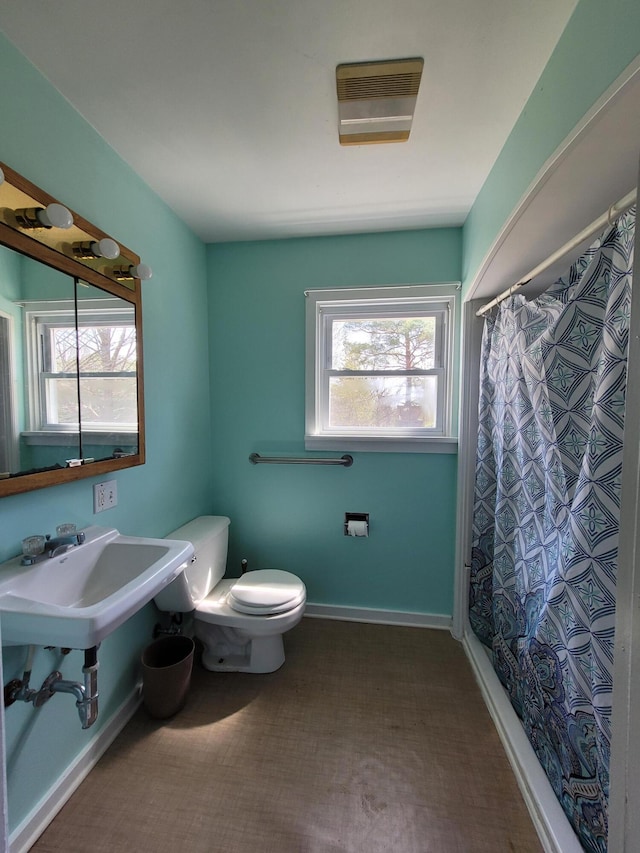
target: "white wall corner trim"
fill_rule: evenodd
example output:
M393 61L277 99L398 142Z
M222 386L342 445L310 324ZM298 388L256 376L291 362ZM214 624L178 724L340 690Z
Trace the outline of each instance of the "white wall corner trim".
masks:
M626 425L623 455L618 568L616 583L616 615L612 714L608 853L636 850L640 841L640 815L638 807L638 792L640 788L640 746L638 736L638 725L640 717L640 537L640 436L637 425L640 421L640 288L632 287L625 419ZM635 238L635 262L640 257L640 235L636 227ZM637 179L640 184L640 168ZM634 286L638 278L634 275Z
M556 797L518 718L494 670L486 650L474 634L469 631L464 636L463 645L486 704L501 740L545 853L585 853Z
M330 619L341 621L347 621L398 626L417 627L444 630L451 630L452 621L451 616L446 615L398 611L308 603L305 610L305 617Z
M454 600L452 633L457 640L461 641L468 623L469 595L469 575L471 563L473 511L478 427L478 413L480 356L484 319L476 316L476 311L482 300L467 300L462 307L461 375L460 384L462 392L459 414L459 431L460 441L458 457L456 526L456 543Z
M26 853L65 804L93 768L136 711L141 701L141 685L138 685L114 713L95 738L90 741L58 779L54 787L39 802L9 836L9 853Z

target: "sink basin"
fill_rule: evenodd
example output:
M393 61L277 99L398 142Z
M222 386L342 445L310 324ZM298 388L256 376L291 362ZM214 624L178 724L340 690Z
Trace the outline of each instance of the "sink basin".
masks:
M86 541L53 558L44 557L32 566L21 566L20 556L0 565L0 620L3 645L23 645L30 644L85 649L96 645L155 596L181 572L183 565L194 553L191 543L184 541L121 536L116 529L92 526L85 529Z

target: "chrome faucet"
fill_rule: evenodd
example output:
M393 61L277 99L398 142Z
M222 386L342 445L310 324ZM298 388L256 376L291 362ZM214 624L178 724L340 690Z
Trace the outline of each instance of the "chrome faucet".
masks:
M84 532L76 532L78 533L51 538L47 536L45 542L44 552L50 559L67 551L76 546L82 544L85 540L85 536Z

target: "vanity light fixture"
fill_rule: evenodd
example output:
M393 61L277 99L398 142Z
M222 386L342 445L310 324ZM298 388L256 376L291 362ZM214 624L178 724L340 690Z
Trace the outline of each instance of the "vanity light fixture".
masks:
M98 241L87 241L77 242L72 244L72 251L75 258L83 260L90 260L96 258L104 258L112 260L118 258L121 252L120 248L116 241L110 238L103 238Z
M6 163L0 162L0 242L10 246L10 234L4 234L5 229L21 233L22 237L43 245L49 250L66 257L70 263L80 264L73 274L83 278L80 268L105 278L113 284L120 284L128 291L137 292L141 281L151 277L151 270L148 266L141 264L139 256L131 251L76 213L14 171ZM55 268L57 259L49 259L48 263Z
M113 277L119 281L125 281L134 279L147 280L152 277L152 270L148 265L141 263L140 264L114 268L112 271Z
M46 208L26 208L15 210L15 217L19 227L26 229L45 228L51 228L68 229L72 227L74 221L71 212L65 207L57 202L49 203Z

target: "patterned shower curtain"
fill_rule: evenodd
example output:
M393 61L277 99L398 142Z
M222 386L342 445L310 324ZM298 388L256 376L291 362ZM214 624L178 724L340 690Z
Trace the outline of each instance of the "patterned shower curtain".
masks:
M586 851L606 851L617 556L627 357L635 210L623 215L543 296L528 302L521 294L506 299L486 321L482 351L469 620L476 634L492 650L495 667L556 794Z

